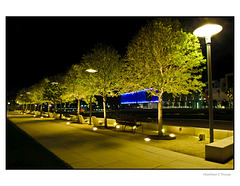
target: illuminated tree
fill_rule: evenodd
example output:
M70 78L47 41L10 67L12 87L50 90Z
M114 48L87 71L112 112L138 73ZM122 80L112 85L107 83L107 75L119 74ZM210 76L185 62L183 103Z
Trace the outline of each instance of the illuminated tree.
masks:
M77 110L78 117L78 121L80 124L80 120L79 117L81 109L80 106L80 101L87 98L89 93L89 89L87 83L88 83L86 75L86 67L85 67L82 65L73 65L64 78L65 91L64 92L63 97L68 100L73 100L77 99L78 103L78 112Z
M91 52L83 56L84 67L85 65L87 70L88 69L93 69L97 71L96 73L89 73L88 76L88 85L87 85L92 92L92 95L101 95L103 98L104 120L105 122L105 126L107 129L107 122L106 103L107 97L112 96L116 96L119 84L120 73L121 63L120 57L121 57L116 50L115 50L109 46L103 44L99 44L95 46L95 48L91 50Z
M42 115L42 105L44 102L44 88L43 81L42 81L38 83L37 83L30 87L31 91L30 92L30 98L32 102L32 103L39 104L40 106L40 111Z
M67 94L66 89L67 91L67 85L68 87L66 80L66 75L56 75L58 76L54 76L53 80L57 82L58 88L58 96L59 96L57 100L60 104L60 119L62 119L62 104L66 102L72 101L73 99L72 97Z
M49 78L45 78L44 81L44 92L43 96L44 98L48 103L48 117L49 115L50 105L49 103L53 103L53 108L54 114L56 111L55 109L56 103L61 101L62 89L61 85L60 87L60 81L59 83L60 76L56 76Z
M23 105L23 112L27 111L27 106L30 102L30 98L29 96L30 92L25 90L26 89L24 89L20 90L17 94L16 98L16 102ZM25 108L24 106L25 104Z
M22 109L24 112L24 105L25 103L23 97L23 90L19 90L16 96L16 100L15 98L16 103L20 104L18 105L23 105Z
M141 29L134 39L130 42L126 56L127 60L126 65L127 72L126 73L125 82L128 82L127 86L134 91L146 89L150 89L149 91L151 95L158 96L159 100L158 105L158 135L163 137L162 128L162 97L164 92L171 93L175 96L182 94L191 94L192 91L198 91L205 85L200 81L203 68L202 66L205 62L198 39L193 34L184 32L180 27L180 22L164 18L154 20Z

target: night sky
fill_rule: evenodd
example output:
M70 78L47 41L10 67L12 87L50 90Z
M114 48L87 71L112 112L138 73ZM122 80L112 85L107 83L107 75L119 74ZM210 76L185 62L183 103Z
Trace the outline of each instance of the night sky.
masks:
M64 74L72 64L76 64L81 61L82 55L86 53L98 43L105 43L111 45L123 55L125 54L127 45L132 38L148 20L155 18L153 17L6 17L6 56L7 96L12 97L19 89L26 88L41 80L45 77L52 76L60 73ZM222 32L212 37L212 53L213 75L213 80L224 77L226 73L233 73L234 69L234 17L213 17L209 18L201 17L175 17L181 22L183 27L192 32L198 27L208 23L216 23L223 26ZM204 39L200 39L203 49L203 54L206 55ZM207 81L207 75L205 71L203 77L203 81Z

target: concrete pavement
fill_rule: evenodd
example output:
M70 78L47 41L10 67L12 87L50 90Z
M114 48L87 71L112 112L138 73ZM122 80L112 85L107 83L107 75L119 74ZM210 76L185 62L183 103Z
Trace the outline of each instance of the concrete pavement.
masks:
M61 159L76 169L233 169L233 165L231 163L221 164L204 160L204 159L156 147L150 146L144 141L139 142L131 141L127 139L119 138L117 132L111 131L112 133L116 133L116 135L109 136L93 131L91 126L85 124L76 126L72 125L66 125L67 121L47 119L48 118L35 118L29 115L21 115L13 112L8 112L8 118L20 128L30 135L37 141Z
M20 129L14 124L11 121L7 120L6 125L6 169L9 170L33 169L72 169L72 167L63 161L37 142L30 136L28 135Z

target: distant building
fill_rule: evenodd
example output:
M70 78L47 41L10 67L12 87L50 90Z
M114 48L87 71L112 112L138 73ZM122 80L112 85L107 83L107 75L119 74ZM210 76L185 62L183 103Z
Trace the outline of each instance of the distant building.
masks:
M225 78L221 78L220 81L213 81L213 98L214 106L217 108L225 108L225 107L229 108L233 108L233 100L234 86L234 82L233 73L229 74L227 74L226 73ZM206 86L205 91L206 92L208 92Z
M174 97L170 94L164 93L162 101L163 103L163 108L208 108L208 87L204 87L203 92L194 93L187 95L183 95L179 97ZM233 74L226 74L225 78L222 78L218 81L213 81L213 102L214 108L233 108L233 88L234 84L233 79ZM158 96L151 96L148 92L149 89L145 89L137 92L132 92L126 93L121 95L121 103L122 107L128 107L141 108L148 109L157 108L158 100Z

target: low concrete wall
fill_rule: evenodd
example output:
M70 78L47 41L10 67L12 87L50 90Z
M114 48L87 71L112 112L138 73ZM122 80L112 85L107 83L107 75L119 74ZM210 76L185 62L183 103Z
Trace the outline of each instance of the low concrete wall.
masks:
M210 137L210 134L209 129L205 128L188 127L176 126L168 126L164 125L163 128L166 130L164 131L180 134L187 134L195 136L199 136L201 134L205 134L205 137L208 138ZM214 138L219 139L223 139L228 137L233 136L233 131L227 130L214 129Z
M212 143L208 144L205 145L205 159L207 160L216 162L221 163L225 163L233 158L233 136L226 138Z
M141 123L143 125L143 129L146 129L157 130L157 126L158 127L156 123L140 122L136 122L138 123Z
M41 114L41 112L39 111L33 111L32 113L37 116Z
M205 137L208 138L209 138L209 129L205 128L202 128L177 126L163 125L163 128L165 131L166 132L178 134L184 134L196 136L199 136L199 134L205 134ZM223 139L228 137L233 136L233 131L229 130L226 130L214 129L214 138L219 139ZM143 124L143 128L146 129L157 130L158 128L157 124L155 123L140 122Z

